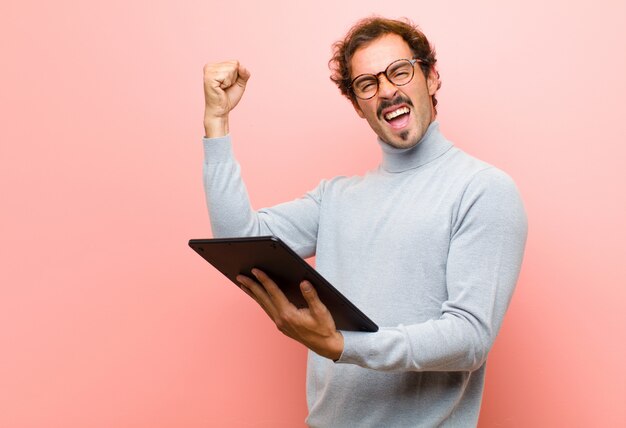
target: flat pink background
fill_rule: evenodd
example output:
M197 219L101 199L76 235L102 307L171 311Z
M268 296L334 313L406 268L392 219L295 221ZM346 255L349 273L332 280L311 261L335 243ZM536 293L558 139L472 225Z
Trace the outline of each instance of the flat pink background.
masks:
M376 12L391 17L408 16L421 26L438 48L441 79L439 118L445 134L463 149L507 171L518 182L530 218L530 234L520 283L490 358L480 427L626 426L626 279L625 189L626 7L623 1L426 2L399 0L382 7L379 2L211 1L4 1L0 7L0 192L2 203L0 230L0 427L301 427L306 413L304 387L305 349L281 336L258 308L187 248L187 239L211 235L201 185L202 67L205 62L238 58L253 72L245 98L232 116L231 129L253 202L257 208L290 199L315 186L321 178L363 172L377 164L380 153L372 134L327 78L330 47L356 19Z

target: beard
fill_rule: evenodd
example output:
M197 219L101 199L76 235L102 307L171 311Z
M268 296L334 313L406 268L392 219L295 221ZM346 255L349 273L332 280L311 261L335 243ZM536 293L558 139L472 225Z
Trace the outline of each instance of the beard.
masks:
M409 131L402 131L399 136L403 141L407 141L409 135Z
M396 142L381 138L386 144L394 148L399 149L408 149L416 146L420 141L420 137L413 140L409 139L410 135L410 131L402 131L398 136L403 142Z

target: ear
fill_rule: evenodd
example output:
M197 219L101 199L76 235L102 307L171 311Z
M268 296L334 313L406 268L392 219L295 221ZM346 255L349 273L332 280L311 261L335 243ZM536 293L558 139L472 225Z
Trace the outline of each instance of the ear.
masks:
M359 116L361 118L365 118L365 116L362 110L358 104L358 102L357 100L353 100L352 103L352 105L356 112Z
M431 67L429 74L427 79L428 91L431 96L435 94L439 87L439 75L435 67Z

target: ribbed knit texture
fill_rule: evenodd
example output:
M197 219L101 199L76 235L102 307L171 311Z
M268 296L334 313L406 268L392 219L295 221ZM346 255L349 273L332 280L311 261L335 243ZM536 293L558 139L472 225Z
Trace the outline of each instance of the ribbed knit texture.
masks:
M308 424L312 427L427 427L442 426L469 427L477 424L483 388L486 358L496 336L517 281L527 233L527 222L520 196L512 180L505 173L456 149L440 132L437 122L433 122L419 144L410 149L395 149L379 140L384 160L378 168L362 176L324 179L318 187L296 200L254 212L250 205L237 162L233 157L230 136L205 140L204 184L214 237L277 235L303 257L316 256L316 269L381 328L377 333L343 332L346 347L337 364L309 351L307 377Z

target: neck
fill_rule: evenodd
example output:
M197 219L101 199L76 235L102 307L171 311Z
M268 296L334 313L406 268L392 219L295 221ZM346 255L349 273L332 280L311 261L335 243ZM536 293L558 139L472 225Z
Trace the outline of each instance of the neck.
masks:
M439 130L439 125L437 121L433 121L429 126L425 134L415 146L408 148L393 148L378 138L379 144L383 152L383 157L382 166L385 171L395 173L401 172L419 167L428 163L442 155L452 147L452 143L446 139Z

